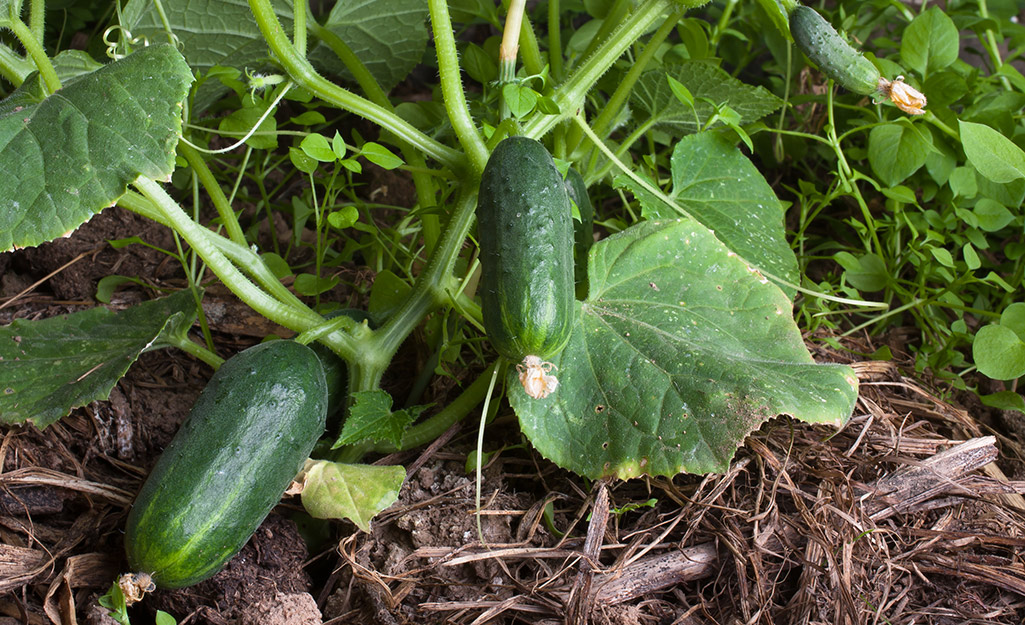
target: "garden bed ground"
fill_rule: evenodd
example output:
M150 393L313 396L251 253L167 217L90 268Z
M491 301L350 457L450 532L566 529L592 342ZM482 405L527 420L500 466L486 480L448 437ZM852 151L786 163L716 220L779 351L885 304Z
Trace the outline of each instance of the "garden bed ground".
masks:
M523 445L509 410L487 433L486 450L498 450L483 473L482 546L474 515L474 480L464 463L475 444L476 424L467 424L430 448L380 461L401 464L410 471L399 502L376 519L370 535L347 523L309 523L295 501L285 500L224 572L201 585L178 591L158 591L133 612L133 623L152 623L152 610L164 608L184 624L429 623L680 623L1020 623L1025 621L1025 511L1022 443L998 415L978 406L958 408L903 374L902 362L868 362L855 355L874 351L867 342L846 341L842 352L810 340L818 360L853 363L863 384L853 420L840 432L777 418L749 437L727 474L590 484L549 464ZM211 373L209 368L177 351L145 353L107 401L88 405L47 429L4 428L0 450L0 624L105 623L95 600L125 567L121 545L124 517L141 482ZM180 288L173 260L138 245L114 251L105 240L139 234L155 245L174 247L169 234L125 213L109 209L71 237L39 248L0 255L0 324L15 318L41 318L93 306L97 279L112 274L139 276L148 284ZM211 292L207 301L218 350L227 356L274 330L261 318L245 311L227 295ZM115 306L152 296L143 288L119 291Z

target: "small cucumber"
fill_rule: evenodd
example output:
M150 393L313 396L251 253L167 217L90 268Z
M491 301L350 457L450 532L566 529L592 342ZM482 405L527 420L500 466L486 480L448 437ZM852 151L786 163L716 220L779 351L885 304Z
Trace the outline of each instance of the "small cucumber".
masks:
M564 181L547 150L537 141L523 137L510 137L499 143L489 159L481 179L477 211L482 270L481 290L483 321L490 341L500 355L520 364L521 380L531 397L545 397L554 390L557 380L549 375L552 365L543 361L561 352L569 338L574 314L574 290L573 227L569 195Z
M799 5L790 13L789 20L790 31L799 49L826 75L850 91L864 95L877 93L885 82L878 68L843 39L832 26L816 11L809 6Z
M589 251L594 242L594 211L593 206L589 198L586 185L580 173L570 167L567 174L565 181L570 198L576 205L581 218L579 222L574 219L574 228L575 290L577 299L584 299L587 294L587 261Z
M133 572L163 588L186 587L215 575L246 542L275 505L302 466L325 427L327 391L323 368L316 354L306 346L284 339L252 346L227 360L204 388L187 419L163 453L142 488L128 516L125 538L126 555Z

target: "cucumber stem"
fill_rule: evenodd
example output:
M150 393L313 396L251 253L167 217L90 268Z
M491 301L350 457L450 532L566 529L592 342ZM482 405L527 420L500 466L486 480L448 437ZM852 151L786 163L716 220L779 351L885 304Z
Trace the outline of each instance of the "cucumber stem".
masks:
M561 27L560 0L549 0L548 13L548 29L549 65L551 74L556 82L561 81L563 73L563 55L561 39Z
M438 65L441 88L446 110L456 135L474 172L479 175L483 170L488 158L488 154L481 136L470 115L461 80L461 73L451 20L446 0L428 0L429 9Z
M393 112L387 110L329 81L319 74L304 56L299 55L287 37L269 0L249 0L249 5L263 36L275 57L295 83L328 103L366 118L403 139L416 148L451 169L458 170L464 166L465 158L459 152L429 137Z
M557 115L549 115L535 111L527 119L523 126L523 135L536 139L543 136L552 128L567 119L575 117L578 109L582 107L585 95L601 77L633 42L643 35L651 25L661 18L668 11L676 10L673 0L647 0L626 18L612 34L567 79L553 97L561 112ZM576 142L569 141L570 146Z
M35 36L31 29L18 16L12 16L7 25L14 33L39 71L47 95L54 93L62 87L55 69L42 44Z

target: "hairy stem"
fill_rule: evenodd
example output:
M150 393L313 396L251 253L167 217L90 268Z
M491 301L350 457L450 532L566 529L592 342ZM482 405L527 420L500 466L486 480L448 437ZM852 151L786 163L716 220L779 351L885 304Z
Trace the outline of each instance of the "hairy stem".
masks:
M459 142L468 158L472 169L478 174L482 172L489 156L481 136L469 113L463 88L452 24L446 0L428 0L439 72L442 93L449 118Z
M523 125L523 135L538 139L559 123L576 115L577 110L582 107L585 95L600 78L632 43L644 34L651 25L660 19L668 11L676 9L673 0L645 0L598 48L589 58L574 71L561 86L554 98L560 110L560 115L547 115L536 112L531 115Z
M397 115L327 80L316 71L306 58L298 53L285 34L269 0L249 0L249 4L263 36L277 60L296 83L328 103L366 118L406 141L417 149L455 171L461 169L465 162L464 157L457 151L429 137Z

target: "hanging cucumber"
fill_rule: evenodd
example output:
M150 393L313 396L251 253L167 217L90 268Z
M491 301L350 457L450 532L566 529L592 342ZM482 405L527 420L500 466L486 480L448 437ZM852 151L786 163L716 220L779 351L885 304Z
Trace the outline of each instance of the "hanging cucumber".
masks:
M123 577L164 588L188 586L213 576L249 539L299 471L325 427L327 391L323 367L312 349L291 341L277 340L250 347L224 362L205 387L186 420L159 459L142 488L128 516L125 538L126 555L134 573Z
M790 13L789 20L791 34L798 48L828 76L850 91L864 95L878 93L886 82L878 68L843 39L832 26L816 11L809 6L799 5Z
M594 210L588 195L586 185L580 173L570 167L567 174L565 181L570 198L576 205L581 219L573 222L574 228L575 292L577 299L584 299L587 294L587 260L589 251L594 241Z
M544 398L554 391L558 383L546 359L558 354L569 339L574 314L573 227L569 195L562 177L546 149L537 141L523 137L509 137L495 148L483 172L477 207L478 231L482 268L481 294L484 326L490 341L500 355L517 363L523 387L532 398Z

